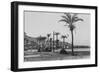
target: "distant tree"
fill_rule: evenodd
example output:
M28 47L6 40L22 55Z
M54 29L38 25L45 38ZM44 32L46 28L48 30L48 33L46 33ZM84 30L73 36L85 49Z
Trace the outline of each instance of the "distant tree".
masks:
M42 48L42 45L43 43L46 44L42 41L45 41L46 37L41 37L41 34L38 38L37 36L38 44L38 52L41 52Z
M55 32L56 38L56 50L58 46L58 40L59 42L58 36L60 33L59 32Z
M50 49L50 38L51 34L49 33L47 34L48 40L48 47L46 48Z
M48 40L49 42L49 36L50 38L51 34L47 34Z
M60 52L60 54L67 54L67 51L65 49L65 38L67 38L66 35L62 35L61 37L63 40L63 46Z

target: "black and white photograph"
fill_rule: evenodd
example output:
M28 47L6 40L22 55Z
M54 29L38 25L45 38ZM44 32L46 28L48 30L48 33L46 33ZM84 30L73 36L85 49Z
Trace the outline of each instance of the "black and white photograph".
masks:
M88 13L80 13L58 12L54 12L32 11L24 11L24 60L25 62L34 61L44 61L49 60L47 61L56 60L67 60L72 59L70 60L77 59L86 59L90 58L90 48L91 50L90 41L90 19L91 15Z
M97 7L95 6L68 5L62 4L57 4L41 3L21 2L12 2L11 17L12 24L11 22L12 35L11 33L12 38L11 39L12 43L11 53L11 70L14 71L23 71L38 70L57 69L69 68L86 67L92 67L97 66Z

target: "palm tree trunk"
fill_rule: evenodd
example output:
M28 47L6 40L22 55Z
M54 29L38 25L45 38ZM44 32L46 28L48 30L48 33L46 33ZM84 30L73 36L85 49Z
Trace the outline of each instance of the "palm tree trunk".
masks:
M72 55L74 55L74 46L73 48L74 44L74 39L73 34L73 30L71 31L72 39Z

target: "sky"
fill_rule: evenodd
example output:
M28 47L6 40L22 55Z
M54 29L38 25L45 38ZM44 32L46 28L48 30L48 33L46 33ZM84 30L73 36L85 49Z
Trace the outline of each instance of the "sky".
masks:
M66 43L67 42L71 43L71 33L68 27L63 25L67 24L63 22L59 22L60 19L61 21L62 17L60 16L64 15L64 13L58 12L47 12L31 11L24 11L24 30L27 34L28 36L33 37L37 37L41 35L42 36L47 36L48 33L52 34L51 35L51 39L53 36L52 37L53 32L58 32L61 34L57 37L60 38L58 39L62 41L61 36L63 35L67 35L68 33L69 37L66 39ZM85 14L81 13L83 14L78 14L78 17L83 19L85 21L80 21L75 23L76 29L75 27L74 34L74 45L90 45L90 16L92 15L88 14Z

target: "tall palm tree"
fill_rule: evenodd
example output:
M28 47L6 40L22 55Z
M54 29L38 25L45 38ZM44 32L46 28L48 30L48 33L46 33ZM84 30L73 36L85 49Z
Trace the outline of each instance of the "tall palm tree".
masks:
M64 16L61 17L63 18L59 21L65 22L67 24L63 26L68 26L71 32L72 38L72 55L74 55L73 44L74 46L74 38L73 31L75 28L75 23L79 21L83 21L83 19L82 19L77 16L79 14L73 13L74 14L70 13L64 13Z

